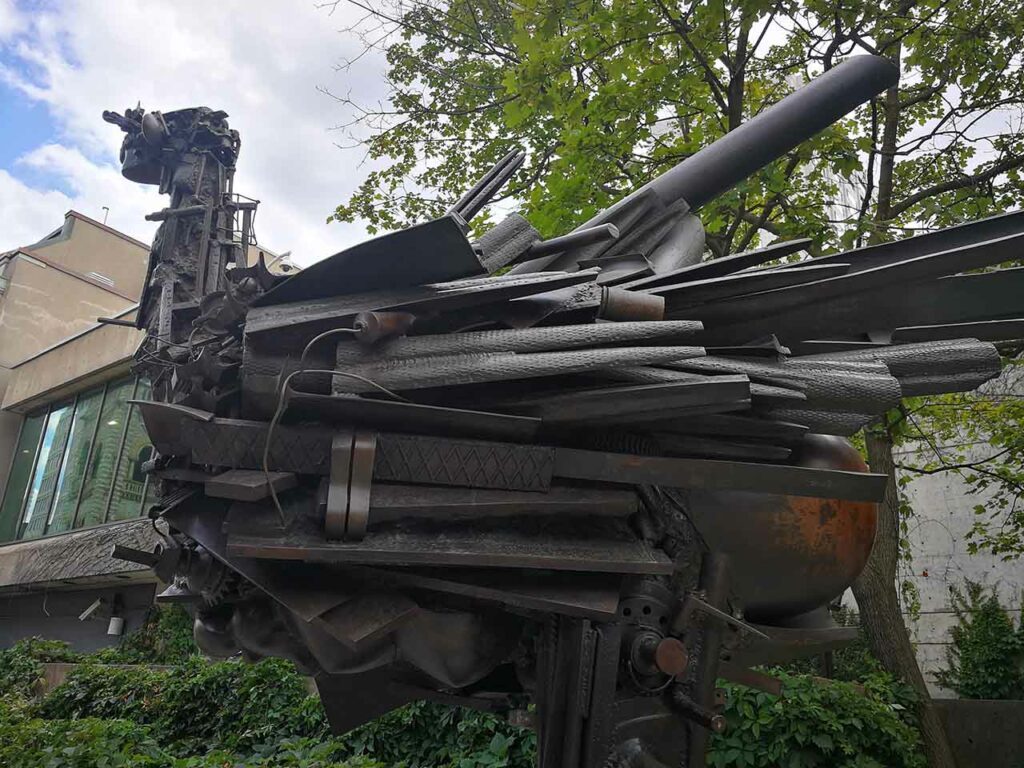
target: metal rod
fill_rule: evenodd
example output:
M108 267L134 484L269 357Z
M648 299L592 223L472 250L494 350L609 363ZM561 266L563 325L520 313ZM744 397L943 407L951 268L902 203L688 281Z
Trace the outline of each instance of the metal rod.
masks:
M537 243L530 248L524 256L526 258L534 258L549 255L599 242L615 240L619 237L619 229L614 225L610 223L575 231L559 237Z
M519 154L521 150L517 148L510 151L494 165L473 185L459 199L452 207L448 209L447 214L456 213L461 214L465 208L482 189L493 180L501 170Z

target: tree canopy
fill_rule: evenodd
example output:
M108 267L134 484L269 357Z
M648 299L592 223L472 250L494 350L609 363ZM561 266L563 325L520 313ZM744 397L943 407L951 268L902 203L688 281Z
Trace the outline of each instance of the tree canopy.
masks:
M904 77L896 95L878 100L760 172L702 211L711 256L721 256L776 237L812 236L817 249L945 225L1012 207L1022 187L1024 90L1016 41L1024 34L1024 3L987 0L887 3L817 1L810 3L722 0L689 3L676 0L519 0L348 0L367 14L354 29L369 51L386 57L389 102L369 106L338 95L351 118L340 126L348 146L363 148L377 166L333 215L340 220L363 220L376 230L394 228L436 214L514 144L527 150L529 162L506 194L508 204L521 209L545 235L561 233L740 124L845 56L871 51L899 61ZM358 60L343 66L358 75Z

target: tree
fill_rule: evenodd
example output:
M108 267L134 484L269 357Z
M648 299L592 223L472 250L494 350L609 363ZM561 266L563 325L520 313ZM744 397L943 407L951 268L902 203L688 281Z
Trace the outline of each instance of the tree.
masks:
M1013 208L1022 191L1024 90L1019 41L1024 35L1022 0L895 0L815 0L805 3L746 0L591 0L555 2L551 0L348 0L368 13L355 32L387 57L391 98L387 105L370 108L339 98L356 116L344 126L350 140L382 164L334 214L340 220L364 219L375 227L392 227L441 212L466 184L515 144L526 147L530 162L505 202L520 207L546 236L561 233L778 100L798 82L856 52L888 56L902 68L902 82L855 115L771 165L701 211L712 258L740 250L765 238L811 236L816 250L881 241ZM855 589L870 646L886 667L915 686L921 694L920 714L931 766L952 766L952 758L930 701L902 619L896 581L902 509L894 480L884 500L875 551ZM866 443L872 468L893 473L892 441L906 421L907 405L868 433Z
M1009 208L1021 188L1019 168L1024 164L1024 146L1017 128L1024 113L1024 84L1019 73L1020 9L985 1L960 3L830 4L813 9L811 22L797 28L807 48L830 50L847 42L872 53L887 56L903 68L901 83L888 90L881 105L873 102L860 206L847 238L878 243L910 228L944 226ZM853 588L870 646L885 668L901 676L921 693L919 715L930 766L954 765L939 716L932 706L902 619L896 583L900 525L904 511L897 492L892 451L895 425L902 420L888 417L865 435L871 469L890 475L890 484L881 506L878 533L869 562ZM997 114L1014 128L995 130L989 126Z
M386 160L333 215L340 220L364 219L373 228L391 228L437 214L513 144L527 149L528 164L507 193L545 236L566 231L781 98L820 66L769 40L777 27L777 9L769 2L697 3L685 7L669 0L553 3L549 0L453 0L447 2L351 0L370 15L356 30L368 47L382 50L388 61L389 104L368 106L337 96L354 117L341 126L350 146L360 146L373 160ZM839 182L859 167L850 122L823 133L705 208L702 214L712 255L721 256L747 247L762 237L813 236L816 250L835 243L836 230L822 213L839 193Z

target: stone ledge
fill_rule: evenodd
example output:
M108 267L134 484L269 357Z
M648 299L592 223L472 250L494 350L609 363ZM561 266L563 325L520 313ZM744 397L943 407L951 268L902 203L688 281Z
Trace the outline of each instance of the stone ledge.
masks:
M160 540L149 519L144 518L75 531L41 539L16 542L0 546L0 591L10 591L19 589L67 586L82 584L94 584L122 581L127 578L156 581L149 569L134 563L110 558L110 551L115 543L150 551Z

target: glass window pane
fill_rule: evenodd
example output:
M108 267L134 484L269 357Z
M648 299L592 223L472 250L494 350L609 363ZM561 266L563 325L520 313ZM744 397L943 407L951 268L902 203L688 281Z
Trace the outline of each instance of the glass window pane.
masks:
M70 429L74 407L72 401L51 407L47 421L32 478L22 520L23 529L20 538L24 539L37 537L43 535L48 518L51 504L63 461L64 451Z
M90 526L105 522L107 502L117 463L121 441L128 412L127 400L131 399L134 387L134 379L118 382L111 382L108 386L96 437L86 473L82 496L74 527Z
M39 441L46 418L46 412L26 417L23 425L9 475L3 502L0 508L0 542L13 540L16 536L22 507L32 470Z
M103 387L79 396L72 423L70 435L64 461L56 487L47 533L55 533L68 530L72 525L79 494L83 486L90 450L96 430L101 405L103 398Z
M142 465L151 457L152 449L138 408L132 407L129 416L129 421L114 489L107 520L120 520L141 516L146 477L142 470ZM140 380L135 399L149 399L149 387L147 382Z

